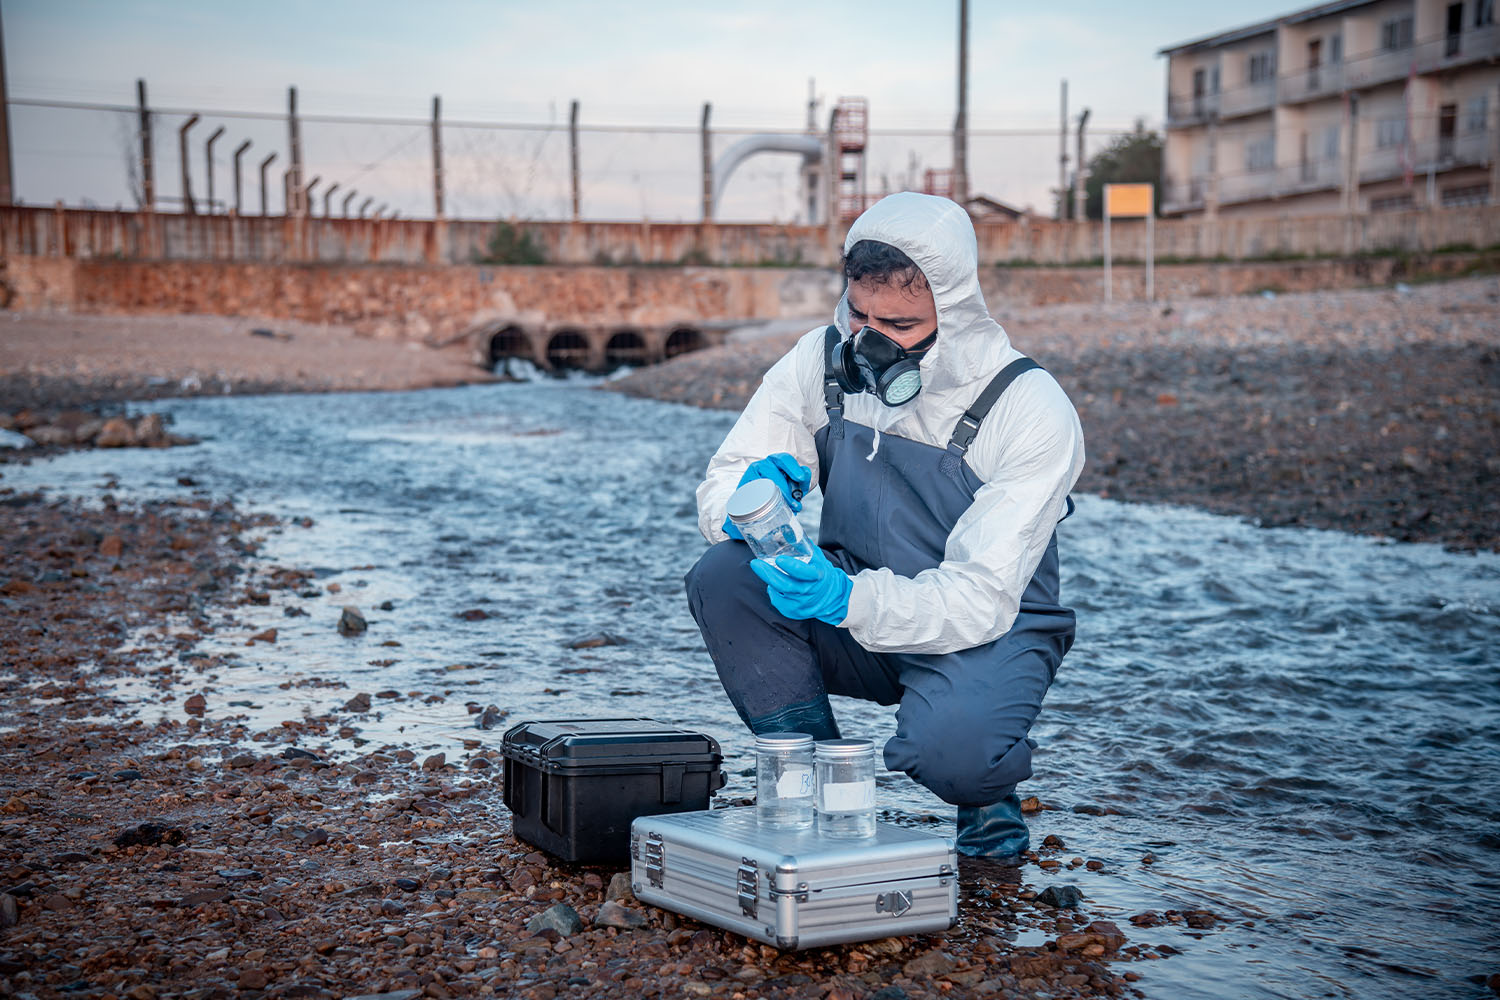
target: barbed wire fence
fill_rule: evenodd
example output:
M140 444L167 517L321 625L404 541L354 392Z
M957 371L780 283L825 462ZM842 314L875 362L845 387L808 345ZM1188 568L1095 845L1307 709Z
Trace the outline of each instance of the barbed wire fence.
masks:
M437 212L434 134L441 157L442 214L449 219L562 221L573 217L574 134L567 121L527 122L447 120L376 116L298 114L300 173L293 164L288 112L143 106L21 98L10 100L18 204L135 210L150 200L157 211L203 214L280 215L302 204L308 216L432 218ZM578 215L582 220L696 222L702 219L704 158L702 125L589 123L585 107L576 131ZM1056 128L969 129L969 190L1041 216L1051 216L1058 179L1059 134ZM801 188L799 156L763 155L746 160L718 193L715 222L809 222ZM920 187L927 168L947 168L952 158L952 133L945 128L874 129L865 151L865 189L872 195ZM709 128L711 160L751 134L802 132L785 126ZM1088 129L1086 156L1131 128L1119 126ZM1076 153L1073 135L1068 136L1070 160Z

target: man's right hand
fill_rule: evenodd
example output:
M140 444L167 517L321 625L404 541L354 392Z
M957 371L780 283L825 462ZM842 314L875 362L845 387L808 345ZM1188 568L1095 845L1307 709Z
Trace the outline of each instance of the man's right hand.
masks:
M797 461L791 454L781 452L750 463L740 481L740 487L756 479L768 479L777 485L793 512L800 512L802 508L801 498L810 487L811 479L811 470Z
M800 512L802 508L801 498L811 485L811 469L800 464L791 454L782 452L774 454L751 463L747 468L738 485L742 486L756 479L768 479L777 485L793 512ZM721 529L732 539L743 540L743 535L727 516Z

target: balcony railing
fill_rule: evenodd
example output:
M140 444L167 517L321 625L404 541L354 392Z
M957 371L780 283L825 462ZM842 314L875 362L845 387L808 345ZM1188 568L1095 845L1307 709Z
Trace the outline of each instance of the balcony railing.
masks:
M1276 100L1276 84L1275 79L1225 90L1220 96L1220 118L1229 118L1258 113L1271 109Z
M1341 186L1344 180L1343 161L1339 158L1310 160L1278 167L1277 194L1298 194Z
M1206 94L1193 96L1169 96L1168 103L1169 127L1180 128L1206 123L1209 119L1217 114L1219 107L1219 94Z
M1334 63L1283 76L1280 82L1282 101L1287 102L1300 102L1335 95L1342 91L1344 83L1344 68L1342 63Z

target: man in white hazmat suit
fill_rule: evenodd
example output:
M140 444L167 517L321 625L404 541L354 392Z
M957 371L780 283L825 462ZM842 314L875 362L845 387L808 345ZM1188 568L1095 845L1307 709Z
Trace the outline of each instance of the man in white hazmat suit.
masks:
M883 748L886 768L906 773L958 809L958 848L966 854L1013 859L1030 846L1014 787L1031 774L1030 728L1074 634L1074 614L1060 604L1055 526L1072 509L1068 494L1084 466L1083 438L1076 411L1055 379L1011 346L1005 330L990 317L979 286L976 235L965 211L948 199L903 192L883 199L855 221L844 243L846 287L831 327L808 332L770 371L712 460L697 496L701 530L713 544L686 577L689 602L722 682L743 721L756 733L798 731L820 740L838 737L829 692L898 706L896 733ZM756 560L726 517L726 501L739 485L756 478L772 479L796 510L815 477L824 494L815 557Z

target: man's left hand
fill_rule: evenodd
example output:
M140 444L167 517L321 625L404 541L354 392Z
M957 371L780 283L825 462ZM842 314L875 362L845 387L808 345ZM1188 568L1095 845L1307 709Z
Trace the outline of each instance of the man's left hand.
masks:
M808 563L786 554L777 557L774 565L763 559L753 559L750 563L751 570L767 584L768 596L776 610L786 617L795 620L815 619L837 626L847 617L852 584L850 576L830 562L821 548L814 547L814 556Z

